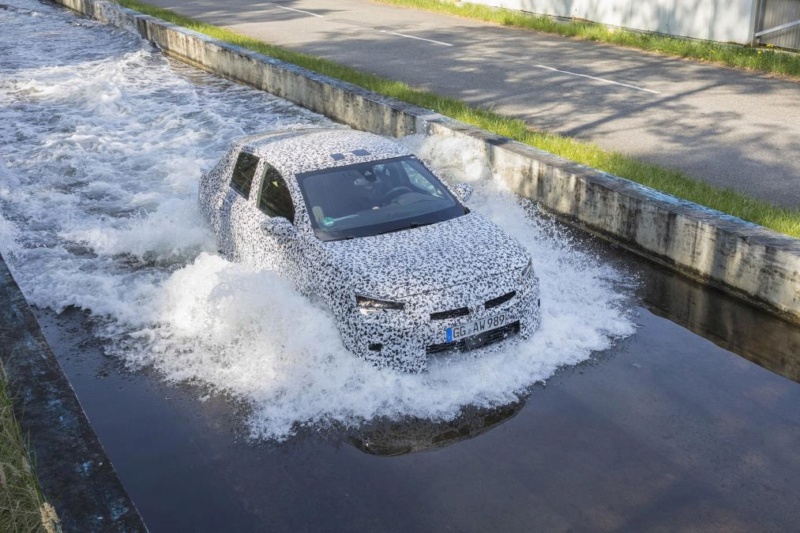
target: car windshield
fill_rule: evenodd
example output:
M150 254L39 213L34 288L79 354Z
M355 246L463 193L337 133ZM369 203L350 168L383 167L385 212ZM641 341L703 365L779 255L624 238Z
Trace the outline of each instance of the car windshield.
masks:
M362 237L403 230L448 220L465 214L468 210L456 200L446 187L414 156L406 156L397 158L382 160L299 174L297 177L316 236L325 241Z

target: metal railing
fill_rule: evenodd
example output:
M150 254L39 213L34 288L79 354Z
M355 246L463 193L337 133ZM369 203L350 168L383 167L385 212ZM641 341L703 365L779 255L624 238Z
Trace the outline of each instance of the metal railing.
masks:
M800 0L759 0L756 9L755 26L753 36L753 45L770 44L777 47L800 50Z

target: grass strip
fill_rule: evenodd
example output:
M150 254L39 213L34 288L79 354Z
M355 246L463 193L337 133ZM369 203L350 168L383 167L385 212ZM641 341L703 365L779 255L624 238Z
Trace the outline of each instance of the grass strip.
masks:
M765 201L728 189L719 188L692 178L679 171L643 162L616 152L606 151L593 144L554 134L532 131L524 121L507 117L485 109L473 107L457 99L410 87L406 84L359 71L332 61L284 49L238 33L180 15L173 11L133 0L117 0L121 5L166 21L210 36L219 40L258 52L411 104L432 110L457 120L597 169L628 179L669 194L764 226L793 237L800 237L800 210L775 206Z
M764 47L755 47L676 37L655 33L648 33L610 27L588 21L576 20L558 20L552 17L454 0L372 0L381 3L413 8L512 27L629 47L671 56L710 62L725 66L785 75L800 78L800 54L776 49L771 44Z
M12 402L8 393L6 375L0 363L0 531L11 533L33 532L54 533L61 531L57 516L52 506L44 500L21 429L14 415Z

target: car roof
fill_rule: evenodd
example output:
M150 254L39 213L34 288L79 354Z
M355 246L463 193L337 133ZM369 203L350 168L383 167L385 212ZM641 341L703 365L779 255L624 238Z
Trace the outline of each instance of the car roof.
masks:
M295 174L359 163L410 155L411 151L394 141L374 134L342 128L303 128L277 131L252 136L242 140L242 146L255 155L266 160L283 174L291 173Z

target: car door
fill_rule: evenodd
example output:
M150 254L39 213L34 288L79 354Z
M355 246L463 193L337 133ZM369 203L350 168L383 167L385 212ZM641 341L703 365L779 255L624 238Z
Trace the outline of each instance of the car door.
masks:
M246 225L251 211L249 207L250 197L253 183L260 161L258 157L248 151L243 149L238 155L230 177L227 190L220 206L219 218L220 222L219 235L219 244L221 252L232 260L243 260L242 249L246 241L246 234L242 226Z
M301 246L300 237L295 227L295 207L288 185L280 172L267 161L263 161L258 171L257 187L252 194L252 220L243 226L249 234L241 253L247 257L247 261L258 266L283 273L293 281L297 281L296 271Z

